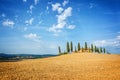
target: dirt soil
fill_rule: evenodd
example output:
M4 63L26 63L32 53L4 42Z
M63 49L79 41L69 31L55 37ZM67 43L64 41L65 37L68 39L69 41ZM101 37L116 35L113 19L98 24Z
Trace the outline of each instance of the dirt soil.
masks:
M33 59L25 60L14 62L0 62L0 80L120 80L120 55L114 54L105 54L87 53L74 53L72 54L62 55L60 56L47 58L37 59Z

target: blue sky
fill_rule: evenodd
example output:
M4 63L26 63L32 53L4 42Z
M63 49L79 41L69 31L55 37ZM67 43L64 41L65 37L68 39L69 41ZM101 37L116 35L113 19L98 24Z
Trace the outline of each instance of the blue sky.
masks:
M90 46L91 42L99 47L105 47L109 52L114 53L120 53L120 4L119 6L120 0L0 0L0 52L18 54L57 54L58 52L58 46L61 46L63 52L65 49L67 40L68 41L73 41L74 46L79 42L83 45L85 41L89 43Z

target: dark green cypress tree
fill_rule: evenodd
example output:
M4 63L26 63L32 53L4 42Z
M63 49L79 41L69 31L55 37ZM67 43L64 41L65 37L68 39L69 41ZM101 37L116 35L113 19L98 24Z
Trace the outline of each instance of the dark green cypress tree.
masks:
M67 49L67 53L71 52L70 51L69 42L67 42L66 49Z
M81 47L80 48L80 43L78 43L78 51L80 51Z
M94 50L94 52L97 52L97 47L95 45Z
M87 42L85 42L85 50L87 50Z
M101 53L101 48L98 48L98 53Z
M93 52L94 51L93 46L93 44L91 44L91 51Z
M72 40L70 46L71 52L73 52L73 45Z
M101 54L103 51L101 46L100 51Z
M99 48L97 48L97 52L100 53Z
M106 53L106 49L104 48L103 47L103 52Z
M61 54L61 49L59 45L58 48L59 54Z

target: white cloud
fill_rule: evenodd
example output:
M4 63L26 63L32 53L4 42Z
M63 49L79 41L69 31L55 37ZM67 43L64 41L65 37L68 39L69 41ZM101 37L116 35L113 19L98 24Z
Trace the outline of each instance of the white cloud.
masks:
M53 27L50 27L48 31L57 33L62 31L60 30L65 27L64 26L66 25L66 22L64 21L62 22L57 24L52 26Z
M23 2L27 2L27 0L23 0Z
M69 8L65 9L63 13L57 16L58 18L58 23L60 23L65 20L66 20L67 17L71 16L72 8L73 7L67 7Z
M120 40L120 35L116 37L118 38L116 39Z
M57 15L57 21L58 21L56 25L54 25L51 27L49 29L50 32L61 32L61 29L65 27L66 23L66 21L67 17L71 16L71 13L72 9L73 8L69 7L68 8L64 10L64 12L59 15Z
M70 29L74 29L75 27L75 25L70 25L66 28Z
M30 11L29 11L32 15L32 11L34 7L33 5L30 5Z
M63 9L64 10L61 6L60 8L61 4L59 3L55 3L57 4L52 4L52 10L54 11L58 11L58 13L62 13Z
M101 47L106 46L110 46L114 47L115 46L119 46L120 48L120 35L116 36L116 38L104 40L98 40L93 42L93 44L97 45L95 46L101 46L99 47L103 46Z
M66 27L68 28L66 29L73 29L76 27L74 25L70 25L67 27L67 25L68 25L66 21L68 17L72 16L72 7L69 7L65 9L62 8L60 3L54 3L56 4L52 4L52 9L53 11L57 11L58 13L59 14L55 16L57 16L57 24L52 24L54 25L47 30L50 32L54 32L54 36L58 36L58 33L62 31L62 28L63 30L65 26ZM68 2L69 1L64 1L63 3L64 7Z
M95 44L97 46L104 46L108 45L107 41L105 40L96 40L98 41L94 41L93 44Z
M34 20L34 18L29 19L31 20L27 20L24 22L28 25L32 25L32 24Z
M36 35L38 34L31 33L29 34L24 35L25 38L28 39L32 40L36 42L40 42L40 36Z
M62 5L59 3L55 3L57 4L52 4L52 10L54 11L58 10L58 8Z
M62 13L62 12L64 9L60 7L57 9L58 13Z
M64 6L70 2L68 0L64 0L63 4L62 2L63 6Z
M13 21L6 19L8 20L3 21L2 25L4 26L13 27L15 23Z
M37 5L39 1L40 0L34 0L34 4Z

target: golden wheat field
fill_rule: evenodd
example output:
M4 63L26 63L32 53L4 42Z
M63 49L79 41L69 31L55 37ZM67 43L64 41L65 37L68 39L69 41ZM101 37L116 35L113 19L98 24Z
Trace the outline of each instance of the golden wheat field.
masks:
M86 53L72 53L74 54L61 55L61 56L46 58L38 59L34 59L24 60L16 62L0 62L0 80L120 80L120 55L110 54L104 54Z

